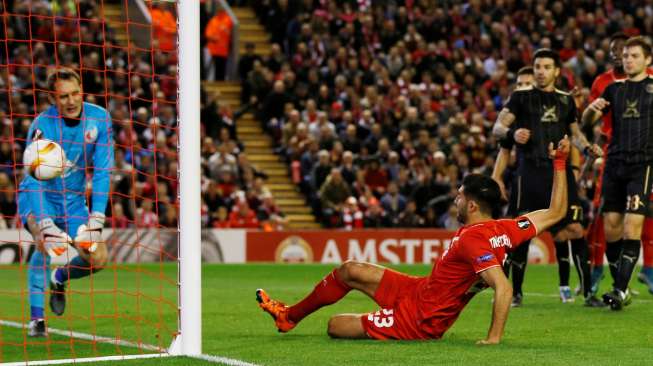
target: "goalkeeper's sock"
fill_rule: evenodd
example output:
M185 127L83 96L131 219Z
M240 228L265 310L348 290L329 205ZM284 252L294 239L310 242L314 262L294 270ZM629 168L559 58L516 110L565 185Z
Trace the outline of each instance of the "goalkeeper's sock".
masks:
M569 286L570 269L569 252L569 245L567 240L562 241L556 241L554 242L558 266L559 282L559 286L562 287Z
M33 320L37 320L44 319L44 308L42 307L32 306L30 307L31 315L30 319Z
M57 282L64 283L72 279L77 279L82 278L88 276L92 273L99 271L102 268L91 268L90 264L84 259L80 256L77 256L70 261L68 265L61 267L57 268L54 276Z
M298 303L289 308L288 318L293 322L297 323L310 314L322 307L336 302L345 296L351 289L351 288L342 281L338 273L338 269L335 269L317 284L312 292L308 296Z
M38 251L34 251L30 259L28 271L29 300L31 312L31 319L42 319L44 314L45 294L47 286L49 282L50 262L50 257Z

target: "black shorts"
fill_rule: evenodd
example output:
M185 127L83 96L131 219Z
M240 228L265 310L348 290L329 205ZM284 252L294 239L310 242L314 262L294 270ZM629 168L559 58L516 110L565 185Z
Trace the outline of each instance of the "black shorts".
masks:
M553 179L553 169L552 164L543 164L539 166L531 163L526 163L519 166L517 173L514 179L511 192L509 208L509 214L514 217L530 212L548 208L550 204ZM584 217L582 205L578 195L578 190L574 175L571 166L567 165L568 203L568 208L566 217L548 229L551 233L555 234L570 224L575 223L581 223Z
M601 196L602 201L601 208L601 212L609 212L628 213L646 215L650 215L649 204L651 191L653 183L653 163L629 164L608 159L605 166Z

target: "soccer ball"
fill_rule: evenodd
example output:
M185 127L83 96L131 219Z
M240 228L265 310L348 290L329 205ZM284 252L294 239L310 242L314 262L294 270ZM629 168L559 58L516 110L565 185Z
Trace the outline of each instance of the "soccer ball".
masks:
M24 165L31 176L38 180L50 180L61 176L65 168L66 157L64 151L60 145L53 141L45 139L40 139L32 142L25 150L23 160Z

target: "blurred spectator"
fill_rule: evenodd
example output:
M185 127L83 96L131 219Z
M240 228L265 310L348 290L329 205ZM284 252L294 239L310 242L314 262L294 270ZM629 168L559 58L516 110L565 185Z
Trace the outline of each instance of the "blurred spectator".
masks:
M233 210L229 215L229 228L259 228L259 222L255 212L250 208L246 200L241 198L237 200L237 202Z
M207 46L212 59L214 70L214 80L224 80L225 78L227 60L231 49L231 39L233 23L227 12L218 5L216 13L209 21L204 32L207 42Z
M386 213L389 219L393 226L395 226L398 224L400 215L406 208L407 201L405 197L399 193L398 187L396 182L390 182L388 185L388 189L381 199L381 205L383 209Z
M124 209L121 203L117 202L112 205L113 211L112 209L111 222L111 227L115 229L122 229L130 227L131 223L127 217L125 216Z
M153 2L151 6L150 15L152 20L153 38L157 41L159 50L169 52L176 48L177 23L175 17L170 10L167 9L165 3L155 3Z
M348 197L350 197L351 193L349 186L342 178L340 170L336 168L334 168L319 190L319 196L321 204L322 214L324 222L327 227L331 227L337 224L337 220L343 209L343 204Z

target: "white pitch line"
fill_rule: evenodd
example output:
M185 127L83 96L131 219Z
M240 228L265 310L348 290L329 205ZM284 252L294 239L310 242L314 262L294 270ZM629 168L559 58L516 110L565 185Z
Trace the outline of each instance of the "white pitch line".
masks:
M80 363L84 363L108 361L119 361L137 359L142 359L166 357L170 357L169 354L162 353L160 354L126 355L122 355L98 357L84 358L62 359L51 360L35 361L28 361L5 363L0 364L3 366L24 366L47 365L61 364Z
M217 356L215 356L204 354L199 355L193 355L187 356L192 358L199 359L211 362L225 364L231 366L260 366L260 365L239 360Z
M136 355L121 355L89 358L69 359L38 361L28 361L8 363L1 363L2 366L44 365L104 361L115 361L142 358L171 357L171 355L167 353L167 349L163 349L157 346L141 343L132 342L124 340L118 340L114 338L93 335L85 333L64 330L53 328L47 328L48 333L62 336L108 344L142 349L159 353ZM229 358L204 354L199 355L190 355L186 357L204 360L209 362L225 364L231 366L261 366L256 364ZM0 320L0 325L21 329L27 327L26 324L10 321Z
M168 350L158 346L142 343L131 342L124 340L119 340L114 338L94 335L85 333L71 331L52 328L47 328L48 333L79 339L93 341L100 343L143 349L144 350L158 352L164 352ZM0 325L21 329L27 327L26 324L10 321L0 320Z

